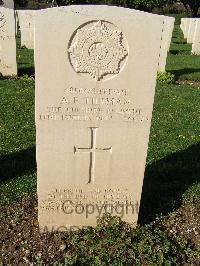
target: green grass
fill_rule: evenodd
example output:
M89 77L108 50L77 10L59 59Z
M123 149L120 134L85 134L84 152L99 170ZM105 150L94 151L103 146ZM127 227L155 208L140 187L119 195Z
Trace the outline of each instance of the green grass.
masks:
M25 76L18 79L4 80L0 80L0 92L1 96L0 107L1 111L0 116L0 190L0 199L14 199L30 193L35 190L36 185L35 170L35 138L34 115L34 80Z
M30 50L20 46L20 36L18 36L17 39L17 54L18 70L18 74L19 76L28 75L34 75L34 66L33 62L34 52L33 50Z
M178 23L179 20L180 22L180 17L177 17L174 30L173 35L172 41L169 54L167 60L167 65L166 70L171 72L175 75L177 80L185 80L200 81L200 56L192 55L191 54L192 45L191 44L187 44L182 32Z
M199 181L200 177L200 126L199 122L200 112L200 106L199 102L200 96L200 90L187 86L167 85L169 86L157 86L156 96L153 117L150 140L147 163L146 172L144 182L142 201L142 210L140 214L145 221L154 220L157 215L161 214L167 214L176 209L181 205L183 195L188 188Z
M173 212L185 203L192 206L194 199L198 201L200 197L200 125L199 121L200 113L200 89L185 85L157 85L156 94L146 170L145 175L140 214L139 221L142 226L136 230L132 230L119 220L107 217L100 221L96 229L90 229L71 234L70 239L66 239L67 245L73 252L66 255L62 262L67 261L68 265L132 265L132 261L137 265L182 265L183 261L187 258L188 265L194 265L196 257L192 257L194 253L191 243L184 240L178 234L178 240L164 229L162 223L157 222L156 218L166 214L173 218ZM30 76L34 75L33 58L33 51L20 48L18 39L18 56L19 78L0 80L0 93L1 97L0 106L1 111L0 116L0 197L1 201L13 201L25 196L36 194L35 132L34 119L34 79ZM167 70L173 72L178 80L200 80L200 56L190 56L191 45L186 44L177 23L173 35L173 40L167 62Z
M176 75L176 79L180 80L199 81L200 81L200 56L190 55L182 55L180 60L179 56L169 55L167 65L167 71L169 71Z
M117 218L111 219L110 216L100 219L97 227L95 230L91 229L85 230L84 233L77 235L76 233L72 234L68 240L70 243L69 247L74 249L73 255L66 254L62 261L62 265L113 265L115 266L122 265L177 265L179 258L176 256L178 249L166 236L161 230L155 226L142 228L133 231L118 219Z
M36 193L36 175L35 168L36 170L35 155L35 137L34 114L34 80L30 75L34 75L33 50L30 50L20 47L20 39L17 37L17 57L19 78L6 79L0 80L0 92L1 96L0 107L1 110L0 115L0 200L7 201L17 199L24 196Z

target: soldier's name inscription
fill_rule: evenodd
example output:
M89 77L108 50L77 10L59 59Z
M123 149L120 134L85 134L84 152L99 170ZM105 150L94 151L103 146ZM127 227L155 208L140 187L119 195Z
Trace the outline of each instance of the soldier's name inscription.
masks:
M135 107L129 96L128 90L124 89L108 89L86 88L78 88L70 86L65 89L64 93L59 102L57 106L47 106L45 112L39 115L39 120L52 120L67 121L71 120L76 121L90 121L94 120L97 121L118 120L122 120L126 122L148 122L149 118L147 114L143 109L139 107Z

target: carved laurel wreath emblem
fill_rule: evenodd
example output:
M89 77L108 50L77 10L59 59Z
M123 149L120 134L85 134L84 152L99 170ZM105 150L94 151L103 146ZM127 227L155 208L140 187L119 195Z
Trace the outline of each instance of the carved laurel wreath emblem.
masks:
M70 45L68 50L70 59L72 66L77 73L88 73L91 77L97 81L102 80L105 76L110 75L115 75L119 73L121 68L121 64L128 55L128 50L125 46L123 40L123 36L122 32L115 28L111 28L101 21L97 21L88 27L79 28L76 32Z

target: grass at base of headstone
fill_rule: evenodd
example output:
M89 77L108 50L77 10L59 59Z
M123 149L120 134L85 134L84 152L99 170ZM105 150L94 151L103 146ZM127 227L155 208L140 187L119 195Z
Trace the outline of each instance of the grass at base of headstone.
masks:
M199 230L198 224L200 213L199 214L200 202L196 201L189 204L183 204L178 211L171 213L168 217L157 219L153 223L134 229L124 222L119 218L106 215L102 218L98 220L97 228L90 228L73 232L64 232L46 233L40 234L38 229L37 214L37 201L33 198L24 198L20 201L9 205L3 205L4 212L0 212L0 231L2 232L0 238L3 242L0 261L6 265L22 265L26 264L35 265L52 265L56 266L67 265L92 265L96 266L105 265L198 265L200 258L198 251L199 244L200 244L198 236Z
M169 72L158 72L157 75L157 81L158 83L163 85L170 84L174 84L175 82L175 75Z
M106 216L98 221L98 226L94 229L90 229L71 234L69 238L67 238L67 248L73 250L72 255L68 250L59 264L54 265L141 265L183 265L188 262L188 265L196 265L200 259L200 256L198 252L199 243L197 234L199 230L198 227L198 221L199 217L198 208L200 203L195 203L189 206L185 205L177 212L172 213L170 216L164 219L160 219L149 225L132 230L129 226L124 223L118 218L111 218L110 216ZM186 217L191 219L188 221Z

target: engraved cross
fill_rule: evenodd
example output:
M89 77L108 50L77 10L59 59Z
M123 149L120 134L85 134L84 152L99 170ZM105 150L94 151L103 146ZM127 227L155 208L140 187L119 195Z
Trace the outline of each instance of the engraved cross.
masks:
M89 175L89 179L88 184L94 184L95 171L96 153L97 152L108 152L112 153L112 147L104 148L97 148L96 146L96 142L97 132L98 128L96 127L90 127L91 135L91 144L89 148L80 148L74 147L74 153L89 153L90 155L90 160Z

